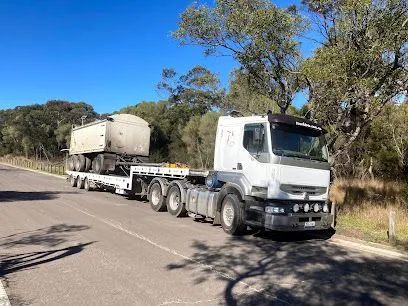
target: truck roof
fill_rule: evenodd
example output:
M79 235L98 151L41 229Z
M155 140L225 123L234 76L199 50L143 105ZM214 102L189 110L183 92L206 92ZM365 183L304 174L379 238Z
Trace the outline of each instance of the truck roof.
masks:
M305 128L317 132L326 133L326 130L319 125L312 121L307 119L289 115L283 114L274 114L270 113L267 115L257 115L241 117L226 116L222 116L218 119L220 123L228 125L232 125L242 123L264 123L268 122L273 123L281 123L294 126Z

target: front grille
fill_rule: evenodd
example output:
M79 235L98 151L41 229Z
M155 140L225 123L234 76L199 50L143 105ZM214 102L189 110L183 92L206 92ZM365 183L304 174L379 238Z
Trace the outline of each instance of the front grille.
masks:
M317 196L325 194L327 190L327 187L311 186L294 185L290 184L281 184L280 187L281 190L287 193L295 195L301 195L306 193L307 195L312 196Z

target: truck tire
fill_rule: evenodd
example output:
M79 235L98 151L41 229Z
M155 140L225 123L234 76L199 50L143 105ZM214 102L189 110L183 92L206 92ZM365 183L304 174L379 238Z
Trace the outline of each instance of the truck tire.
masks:
M92 160L88 157L85 156L85 167L84 171L87 172L89 172L90 168L91 170L92 164Z
M75 162L73 154L72 156L69 156L68 163L68 167L70 171L74 171L75 169Z
M86 162L85 157L83 154L79 154L81 155L77 155L75 166L75 170L81 172L83 172L85 169Z
M150 205L153 210L158 212L161 211L165 211L166 209L166 202L162 192L162 188L158 182L155 182L150 188L149 193L149 197Z
M183 202L182 204L181 192L178 186L174 185L168 190L166 201L167 207L167 211L172 215L177 217L181 217L186 216L187 212L187 211Z
M84 188L86 191L90 191L91 189L89 179L86 177L84 180Z
M227 194L223 200L222 204L221 213L221 223L223 230L227 233L231 235L241 235L245 232L246 228L245 219L245 213L240 201L237 196L238 195L232 194Z
M84 187L84 180L81 179L79 175L77 178L77 188L79 189L83 189Z
M77 178L75 177L71 174L69 178L70 180L70 184L72 187L76 187L77 185Z
M72 159L73 161L74 167L73 171L78 171L77 168L78 160L78 156L76 155L72 155Z
M94 170L97 174L103 174L105 172L103 166L104 158L103 154L98 154L95 159Z

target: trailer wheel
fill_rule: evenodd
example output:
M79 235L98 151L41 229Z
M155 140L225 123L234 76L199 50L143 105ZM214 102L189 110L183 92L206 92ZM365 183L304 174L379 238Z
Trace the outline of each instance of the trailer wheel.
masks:
M79 154L81 155L77 155L75 166L75 170L81 172L83 172L85 169L86 162L85 157L83 154Z
M99 154L95 157L94 161L95 161L94 167L94 171L99 174L103 174L105 172L103 166L104 161L104 157L103 154Z
M84 180L81 179L80 176L77 176L77 188L79 189L83 189L84 187Z
M77 168L78 160L78 156L76 155L72 155L72 159L74 167L73 171L78 171Z
M246 228L245 221L245 217L244 210L236 194L227 194L222 203L221 214L221 223L223 230L227 233L231 235L239 235L243 234Z
M76 177L75 177L71 174L69 178L70 178L70 183L72 187L76 187L77 185L77 181Z
M179 188L180 187L173 185L169 190L167 194L166 202L167 206L167 209L170 214L175 216L178 217L182 217L186 215L187 213L187 209L186 211L185 206L181 201L181 192Z
M149 197L150 205L153 210L158 212L161 211L165 211L166 209L166 203L165 199L162 193L162 190L160 184L156 182L151 187L149 193Z
M75 164L74 155L70 155L72 156L69 156L68 163L69 170L71 171L75 170Z
M91 189L89 180L86 176L85 178L84 181L83 185L84 183L84 188L86 191L90 191Z
M85 156L85 172L87 172L91 169L92 165L92 160L88 157Z

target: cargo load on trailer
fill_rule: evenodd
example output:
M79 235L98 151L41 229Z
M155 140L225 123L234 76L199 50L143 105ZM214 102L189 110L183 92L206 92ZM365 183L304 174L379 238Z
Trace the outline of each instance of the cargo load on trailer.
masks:
M80 171L68 171L71 185L88 190L96 189L101 190L110 189L122 195L147 197L154 211L166 211L177 217L188 215L212 220L214 224L220 224L226 233L234 235L242 234L248 226L265 230L286 231L304 231L329 229L333 223L335 212L328 198L330 179L330 167L324 128L309 120L287 115L267 113L269 115L243 117L221 116L218 121L215 144L214 169L196 169L170 166L166 164L138 164L132 165L120 175L102 175L91 169L90 172Z
M120 163L134 163L146 161L149 155L150 133L150 128L148 123L143 119L133 115L127 114L117 114L109 116L107 119L97 121L81 126L72 128L69 152L70 156L69 165L70 170L99 173L114 172Z

